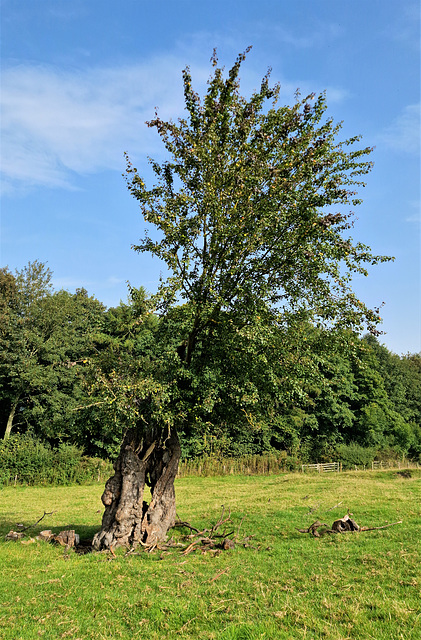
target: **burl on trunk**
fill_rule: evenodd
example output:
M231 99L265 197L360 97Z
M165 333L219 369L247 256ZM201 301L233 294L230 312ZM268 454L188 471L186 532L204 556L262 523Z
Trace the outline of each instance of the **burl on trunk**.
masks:
M174 481L177 473L181 450L176 430L156 433L152 432L140 434L134 428L127 431L117 460L114 465L115 473L107 482L102 497L102 501L105 507L101 530L95 535L92 545L96 550L113 548L120 546L132 547L141 544L152 545L165 539L168 529L174 526L176 515ZM144 491L146 483L150 487L151 499L149 505L144 499Z

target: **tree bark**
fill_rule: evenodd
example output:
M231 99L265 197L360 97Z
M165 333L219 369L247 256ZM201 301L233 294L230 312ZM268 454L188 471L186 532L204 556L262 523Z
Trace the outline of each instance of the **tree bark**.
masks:
M8 439L12 430L13 422L16 410L18 405L19 399L18 397L12 404L9 414L5 431L3 439L6 440Z
M163 434L151 431L142 435L134 428L128 431L124 439L119 456L114 465L115 473L107 482L102 497L102 501L105 507L101 530L95 535L92 545L97 550L114 548L120 546L135 547L140 544L153 545L165 539L168 529L174 526L176 515L174 482L177 472L181 451L177 431L173 429ZM149 505L144 499L145 484L150 486L151 498Z

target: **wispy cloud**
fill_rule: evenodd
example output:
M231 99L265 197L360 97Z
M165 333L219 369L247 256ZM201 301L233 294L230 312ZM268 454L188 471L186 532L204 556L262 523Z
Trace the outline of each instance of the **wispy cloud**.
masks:
M57 276L53 275L54 284L56 289L65 289L72 290L82 286L90 289L94 288L111 289L119 287L126 282L126 279L112 275L100 280L92 279L75 278L68 276Z
M53 275L54 288L57 290L63 289L68 290L74 290L83 287L87 289L95 285L95 281L81 278L76 278L64 276L62 277L57 277Z
M162 118L176 118L182 115L184 106L182 91L181 71L185 64L185 52L178 55L168 55L146 60L141 63L113 68L94 68L72 71L65 71L49 66L22 65L10 67L4 71L2 85L2 156L3 192L12 193L38 186L61 188L74 188L74 174L84 175L108 169L119 170L123 169L123 151L127 150L133 158L156 154L157 140L156 133L145 126L144 122L153 117L156 105ZM248 64L242 75L242 87L247 93L260 85L261 73ZM196 86L202 89L210 73L208 61L192 66L191 70ZM305 93L306 88L303 83L282 82L283 98L288 102L299 85ZM331 86L328 90L330 102L343 100L347 92Z
M390 148L396 151L401 152L416 154L420 152L420 104L408 105L383 132L380 136L380 140Z
M405 218L405 221L409 223L417 223L417 224L421 223L421 203L418 199L413 201L408 202L408 209L413 211L412 212L414 213L412 213Z
M343 33L343 29L338 25L334 23L326 22L320 20L316 20L311 28L302 29L299 26L295 29L278 24L268 28L267 23L263 23L264 32L271 32L275 37L279 43L286 44L297 49L310 49L325 46L328 41L335 40Z
M114 286L119 285L127 281L123 278L114 276L109 276L107 280L107 284L110 286Z
M389 28L388 35L396 42L407 47L413 51L419 52L420 48L420 11L419 2L410 2L402 7L399 18L395 24Z
M183 109L180 76L180 62L166 57L147 64L113 69L92 69L82 72L68 73L49 67L18 66L4 71L2 86L2 171L6 189L25 186L42 185L57 187L70 186L73 172L80 174L121 167L123 151L127 149L134 152L148 153L153 146L153 134L142 123L153 116L155 105L159 105L163 117L179 116Z

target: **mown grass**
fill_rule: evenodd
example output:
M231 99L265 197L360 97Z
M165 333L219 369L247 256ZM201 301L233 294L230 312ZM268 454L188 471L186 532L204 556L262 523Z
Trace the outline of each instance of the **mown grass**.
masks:
M253 535L252 547L238 546L229 552L181 555L179 551L130 554L118 549L114 559L108 552L82 555L40 542L25 545L18 542L5 542L4 535L18 523L31 524L46 511L55 513L45 518L29 536L46 527L56 532L70 528L89 538L99 528L102 510L99 486L37 488L11 487L1 490L0 511L0 637L6 640L59 639L168 639L275 640L303 638L349 639L417 639L421 636L419 550L421 523L421 472L414 471L411 478L402 478L393 471L314 475L288 474L268 476L178 479L176 487L179 517L201 528L218 521L222 504L231 509L235 529L242 523L239 537ZM403 519L403 523L383 530L316 538L297 532L317 519L330 524L350 508L359 525L378 526Z

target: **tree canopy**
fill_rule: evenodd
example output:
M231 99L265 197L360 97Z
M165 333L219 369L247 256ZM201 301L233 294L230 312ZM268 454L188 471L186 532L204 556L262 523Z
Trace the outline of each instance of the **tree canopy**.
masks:
M51 283L52 272L45 264L35 261L13 274L6 268L0 269L0 403L7 418L3 427L5 438L9 435L13 426L33 430L43 437L56 441L68 437L72 431L78 430L74 409L83 396L80 364L87 361L94 351L94 335L100 329L105 307L81 288L74 295L62 290L54 292Z
M130 191L139 203L145 221L156 228L159 237L146 235L134 249L151 253L165 262L171 273L159 290L163 309L183 299L194 307L191 330L186 345L186 363L190 360L196 337L221 311L228 312L241 324L260 314L272 314L284 322L292 315L300 314L315 323L360 329L365 322L372 331L380 319L377 310L369 310L351 291L352 274L367 274L367 267L391 258L373 255L369 247L353 242L348 232L352 225L350 208L361 203L356 190L365 185L361 178L373 167L368 157L372 150L359 146L360 136L338 141L341 125L326 117L325 94L297 98L294 106L279 106L280 86L270 86L270 72L263 78L260 89L247 99L239 94L239 71L246 54L241 54L225 78L215 53L212 59L214 70L203 99L192 89L192 79L188 67L183 72L186 118L165 122L157 115L147 125L156 129L168 154L168 159L160 163L150 160L157 182L150 189L128 159L127 178Z

